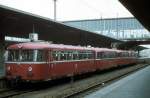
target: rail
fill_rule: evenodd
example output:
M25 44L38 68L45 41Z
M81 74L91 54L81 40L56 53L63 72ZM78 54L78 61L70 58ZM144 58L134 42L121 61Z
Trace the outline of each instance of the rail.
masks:
M140 69L141 69L141 67L138 67L135 69L127 71L123 71L116 74L115 72L114 75L106 76L108 75L105 76L104 74L104 76L108 78L101 79L97 78L93 80L95 81L88 82L90 83L88 85L84 87L78 86L79 87L75 89L77 90L73 89L71 90L74 92L70 92L70 93L59 96L59 98L63 98L66 97L64 98L68 97L69 98L75 96L80 93L93 89L96 87L100 87L101 86L102 87L108 83L110 83L111 82L119 79L136 71ZM142 66L143 69L144 66Z

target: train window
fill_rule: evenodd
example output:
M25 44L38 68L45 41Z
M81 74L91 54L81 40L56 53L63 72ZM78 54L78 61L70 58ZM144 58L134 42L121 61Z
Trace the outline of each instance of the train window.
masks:
M127 55L127 52L123 52L122 55L122 57L127 57L128 53Z
M79 54L79 58L80 60L85 59L87 59L87 55L85 51L80 51Z
M112 53L110 52L105 52L105 58L111 58L112 57Z
M101 59L104 58L102 59L109 58L113 58L117 57L117 53L116 52L108 51L106 52L98 52L97 55L97 59Z
M73 60L79 60L79 52L77 51L73 51L72 56L73 54Z
M87 58L89 59L93 59L94 57L94 53L91 51L87 51Z
M63 60L67 60L67 54L63 51L61 51L60 54L60 60L62 61Z
M102 52L97 52L97 57L95 58L100 59L102 58Z
M59 61L60 59L60 52L58 51L54 51L53 50L52 55L54 61Z
M93 55L92 51L73 51L68 50L64 51L53 51L52 54L54 61L58 61L69 60L79 60L86 59L90 59L94 58L94 53Z
M107 58L107 55L104 51L102 54L102 58Z
M101 58L105 59L106 58L114 58L116 56L115 52L110 52L109 51L101 53Z
M79 54L79 58L80 60L85 59L91 59L95 56L94 55L92 51L80 51Z
M32 61L36 62L37 60L37 62L44 61L44 54L43 50L22 50L21 52L20 61Z
M126 57L129 57L129 53L127 51Z
M122 57L122 53L120 51L119 56L120 57Z
M42 55L44 55L42 50L8 50L8 61L15 61L13 62L22 61L22 62L29 61L27 62L31 61L35 61L33 62L38 61L44 61L44 56Z
M110 52L110 57L108 58L115 58L116 56L116 52Z
M68 60L73 60L73 55L72 51L66 51L67 59Z
M77 57L76 53L73 53L73 51L53 51L52 54L54 61L60 61L67 60L71 60L76 59L76 55Z
M19 58L19 50L8 50L8 57L7 61L16 61L14 62L20 61Z
M60 51L60 60L62 61L63 60L67 60L67 52L63 51Z
M120 51L119 56L120 57L122 57L122 53Z
M44 51L42 50L37 50L37 57L34 58L37 58L36 61L44 61ZM36 51L35 50L35 52L36 52ZM36 57L36 54L35 55Z
M71 51L61 51L60 60L73 60L73 52Z
M21 56L20 60L23 61L34 61L34 55L33 50L22 50L21 55Z

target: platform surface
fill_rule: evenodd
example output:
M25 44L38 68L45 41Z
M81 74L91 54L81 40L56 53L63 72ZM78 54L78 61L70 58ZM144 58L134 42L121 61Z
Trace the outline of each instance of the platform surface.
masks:
M148 66L136 72L118 81L103 88L95 92L94 92L89 95L85 96L85 98L150 98L150 66Z

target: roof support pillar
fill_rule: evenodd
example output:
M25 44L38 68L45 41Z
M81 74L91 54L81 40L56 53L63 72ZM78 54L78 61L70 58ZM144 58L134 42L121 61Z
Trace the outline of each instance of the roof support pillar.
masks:
M2 71L3 73L4 69L4 60L5 46L5 35L4 34L0 32L0 75Z

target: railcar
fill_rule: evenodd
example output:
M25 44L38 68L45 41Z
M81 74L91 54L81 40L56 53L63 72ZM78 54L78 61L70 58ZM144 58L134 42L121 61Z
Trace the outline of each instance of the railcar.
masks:
M79 74L96 71L97 70L101 70L108 69L114 67L131 64L136 63L137 54L133 51L126 51L113 49L101 48L86 47L76 46L57 44L51 44L44 42L31 42L27 43L22 43L18 44L10 45L7 50L7 55L8 55L5 62L6 70L6 78L9 80L13 80L15 79L25 81L44 81L56 79L64 77L67 77Z

